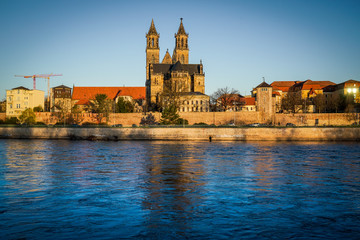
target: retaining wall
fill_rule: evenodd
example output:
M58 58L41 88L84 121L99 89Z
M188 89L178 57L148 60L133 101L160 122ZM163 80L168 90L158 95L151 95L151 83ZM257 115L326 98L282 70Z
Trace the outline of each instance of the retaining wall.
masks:
M15 138L38 139L67 139L108 140L186 140L209 141L334 141L338 140L345 141L360 141L360 128L315 128L317 127L307 128L53 128L10 127L8 128L2 127L0 130L0 138Z
M178 114L188 121L190 125L203 122L207 124L224 125L235 122L236 125L241 125L255 123L268 123L272 122L276 125L286 125L286 123L292 123L298 126L314 126L317 118L319 127L324 125L328 126L331 125L336 126L349 125L355 122L359 122L360 114L332 113L322 113L318 114L314 113L300 114L276 114L270 119L261 112L186 112ZM142 113L117 113L115 114L110 114L108 122L109 125L117 124L121 124L124 126L130 126L134 124L139 125L141 120L145 115ZM36 113L36 120L48 124L55 124L59 119L51 113L47 112L43 112L41 113ZM88 122L97 123L96 114L86 113L77 115L81 123ZM162 113L156 112L153 114L158 122L159 121ZM0 119L5 119L5 114L0 114ZM102 122L106 122L105 118Z

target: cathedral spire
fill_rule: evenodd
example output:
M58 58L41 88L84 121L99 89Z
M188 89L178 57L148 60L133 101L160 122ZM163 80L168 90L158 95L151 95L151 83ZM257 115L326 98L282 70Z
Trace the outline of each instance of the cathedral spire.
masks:
M185 31L182 20L184 19L182 18L180 18L181 22L177 33L175 35L175 47L173 55L173 64L174 64L178 61L179 61L183 64L188 64L189 56L188 39L188 35Z
M187 34L186 34L183 24L182 20L184 19L182 18L180 18L181 22L178 30L177 35L189 35Z
M155 27L154 21L153 18L148 32L148 35L158 35L157 31Z

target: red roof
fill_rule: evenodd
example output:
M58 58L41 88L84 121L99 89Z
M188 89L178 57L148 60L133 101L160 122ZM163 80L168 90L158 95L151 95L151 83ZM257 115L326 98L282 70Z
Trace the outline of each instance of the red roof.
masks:
M240 100L241 104L248 105L255 105L255 98L253 97L249 98L241 98Z
M271 84L271 87L272 85L274 89L278 89L283 91L284 92L288 92L291 87L298 88L299 88L302 90L312 90L310 89L316 90L320 90L330 85L334 85L334 83L330 81L317 81L307 80L305 81L276 81Z
M293 86L293 85L297 83L296 81L274 81L274 82L270 84L274 89L276 89L280 90L284 92L288 92L289 88Z
M75 87L74 85L73 90L72 99L75 100L80 100L76 103L79 105L88 103L89 99L94 99L97 94L105 94L107 95L109 99L114 99L118 96L130 96L134 99L145 99L146 92L146 88L144 87Z

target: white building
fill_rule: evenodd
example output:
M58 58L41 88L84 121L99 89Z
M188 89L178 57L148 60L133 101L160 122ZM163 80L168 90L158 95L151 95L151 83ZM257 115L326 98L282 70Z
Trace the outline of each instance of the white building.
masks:
M21 87L14 88L6 91L6 116L9 117L16 117L20 116L23 111L28 108L32 108L40 106L44 109L44 98L45 94L44 91L38 90L31 90L27 88L20 86Z

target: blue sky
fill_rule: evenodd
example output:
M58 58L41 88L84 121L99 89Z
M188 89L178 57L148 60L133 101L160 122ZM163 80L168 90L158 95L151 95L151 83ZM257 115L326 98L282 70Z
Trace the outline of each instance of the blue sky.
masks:
M206 88L206 93L211 94L218 89L226 86L237 89L243 94L249 94L252 88L261 83L263 76L268 83L275 81L316 80L327 80L338 83L351 79L360 80L360 0L275 0L201 1L135 1L93 0L80 1L0 0L0 99L5 98L5 90L20 86L32 88L32 80L13 76L54 73L62 73L63 77L53 77L50 83L51 87L63 84L70 86L144 86L146 77L145 66L145 52L146 42L145 35L153 18L160 37L160 58L162 59L167 49L172 53L175 44L174 37L182 16L185 29L189 34L189 63L199 63L201 58L204 65ZM47 85L44 79L37 79L37 89L47 91Z

